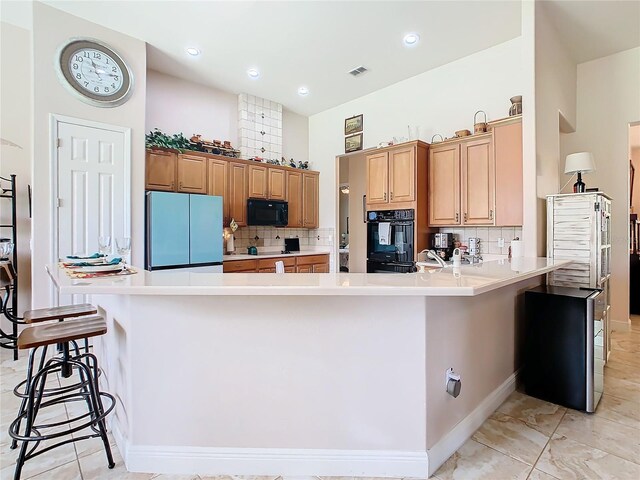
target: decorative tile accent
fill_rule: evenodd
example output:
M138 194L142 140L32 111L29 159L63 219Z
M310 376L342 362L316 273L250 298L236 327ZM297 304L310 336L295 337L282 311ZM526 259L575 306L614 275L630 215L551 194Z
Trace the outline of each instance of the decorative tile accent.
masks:
M279 160L282 155L282 134L281 130L282 114L282 106L276 102L242 93L238 95L238 122L241 157L247 159L256 156L271 160Z

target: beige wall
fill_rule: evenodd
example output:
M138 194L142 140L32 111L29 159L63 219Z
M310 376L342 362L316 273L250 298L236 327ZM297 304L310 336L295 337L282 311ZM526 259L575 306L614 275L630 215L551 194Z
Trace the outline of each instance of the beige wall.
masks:
M238 135L238 98L235 94L194 83L152 70L147 70L146 102L146 131L158 128L170 135L181 132L188 138L195 134L200 134L206 139L230 140L235 148L239 148Z
M31 254L30 250L31 222L29 215L28 185L31 184L31 64L30 60L31 50L31 34L29 30L3 22L0 25L0 55L2 59L2 67L0 71L0 137L22 147L0 146L0 176L7 178L12 174L16 174L17 192L18 239L17 243L19 283L19 301L18 310L20 314L31 307ZM7 199L0 199L0 224L8 224L11 220L11 202ZM3 227L0 231L0 237L10 237L11 230ZM3 322L3 328L9 326ZM6 188L9 183L2 183Z
M629 235L628 222L629 196L628 180L629 158L628 144L629 124L640 120L640 47L577 65L577 113L576 132L567 136L567 149L573 151L590 151L594 155L597 171L584 177L586 185L598 188L612 197L612 274L611 281L612 303L611 320L627 324L629 316L629 267L628 244Z
M293 157L296 162L309 160L309 117L297 114L283 107L282 116L282 138L283 156L288 160ZM317 169L315 165L311 165L311 169Z
M560 118L563 118L563 128L573 131L576 121L576 65L547 16L546 10L543 2L535 2L535 34L536 144L537 171L536 176L536 194L538 206L537 217L537 252L540 257L546 255L546 195L558 193L560 188L565 182L564 176L559 174L559 170L564 171L564 159L561 149Z
M36 2L33 6L33 56L34 142L33 149L34 159L33 182L34 191L33 214L33 250L32 263L33 285L33 305L38 307L50 304L50 282L43 267L52 261L51 242L51 212L53 201L51 194L52 171L51 162L50 114L58 114L118 126L131 128L132 149L131 154L131 204L132 264L143 264L144 240L144 158L146 63L146 48L143 42ZM113 108L98 108L82 102L68 92L58 80L54 66L57 49L72 37L90 37L102 40L117 50L130 65L135 81L133 94L124 105Z

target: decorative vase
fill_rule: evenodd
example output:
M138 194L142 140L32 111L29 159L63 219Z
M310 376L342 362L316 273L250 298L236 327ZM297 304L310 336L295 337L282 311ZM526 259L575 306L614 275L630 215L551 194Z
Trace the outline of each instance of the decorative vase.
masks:
M510 100L512 104L509 110L509 116L513 116L518 115L522 113L522 96L515 96L510 98Z

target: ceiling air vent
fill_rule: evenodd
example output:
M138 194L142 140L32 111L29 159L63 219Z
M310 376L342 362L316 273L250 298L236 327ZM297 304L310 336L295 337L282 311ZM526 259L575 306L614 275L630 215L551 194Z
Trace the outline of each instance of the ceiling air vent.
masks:
M355 77L360 75L368 71L364 66L359 66L349 71L349 74L353 75Z

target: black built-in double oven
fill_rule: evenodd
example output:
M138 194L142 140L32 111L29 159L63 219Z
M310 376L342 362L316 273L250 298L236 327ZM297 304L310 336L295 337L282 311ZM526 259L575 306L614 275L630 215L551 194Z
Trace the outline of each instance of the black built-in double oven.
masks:
M403 210L367 211L367 273L409 273L415 271L414 256L414 209L404 209Z

